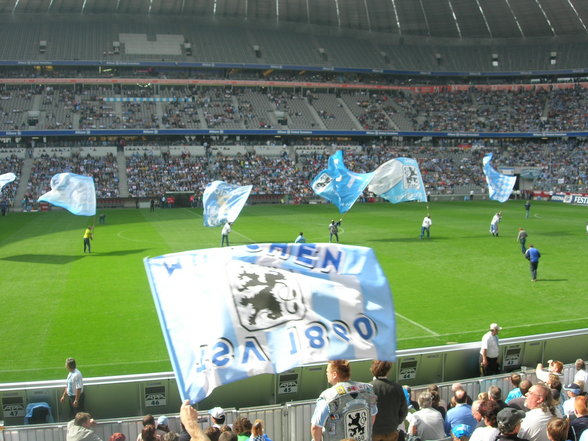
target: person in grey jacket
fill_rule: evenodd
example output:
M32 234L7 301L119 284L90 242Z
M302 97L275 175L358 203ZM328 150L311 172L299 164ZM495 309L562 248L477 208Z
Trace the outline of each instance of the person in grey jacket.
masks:
M102 439L91 429L97 424L89 413L83 412L78 412L73 420L69 421L67 427L67 432L66 441L102 441Z

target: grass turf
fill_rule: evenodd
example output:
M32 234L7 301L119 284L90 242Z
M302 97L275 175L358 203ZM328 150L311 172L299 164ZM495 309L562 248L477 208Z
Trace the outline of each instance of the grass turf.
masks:
M420 224L426 212L425 204L358 204L343 218L341 243L373 247L390 283L396 308L398 347L402 349L478 340L491 321L503 325L502 338L585 327L588 306L584 300L587 284L588 239L584 228L588 215L586 208L546 202L533 202L530 219L525 219L523 201L497 202L475 201L436 203L430 205L433 222L431 240L419 240ZM0 219L0 287L2 307L0 382L60 379L64 376L64 359L74 355L86 377L164 371L171 368L143 266L142 258L191 249L215 247L220 244L220 228L203 228L201 209L178 208L161 210L102 210L107 216L105 225L96 225L92 255L83 255L82 235L88 220L60 210L46 213L12 213ZM332 205L307 206L251 206L244 209L231 233L231 245L260 242L292 242L301 230L310 242L328 242L328 222L340 216ZM537 283L531 283L528 265L515 239L520 226L529 232L528 244L535 244L542 254ZM504 212L498 239L488 233L491 216L501 208Z

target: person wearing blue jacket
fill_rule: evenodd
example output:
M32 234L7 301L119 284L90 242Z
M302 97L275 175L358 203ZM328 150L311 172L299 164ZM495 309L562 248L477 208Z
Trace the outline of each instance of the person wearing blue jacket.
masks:
M539 251L531 244L525 253L525 257L530 263L530 269L532 277L532 281L535 282L537 279L537 269L539 261L541 255Z

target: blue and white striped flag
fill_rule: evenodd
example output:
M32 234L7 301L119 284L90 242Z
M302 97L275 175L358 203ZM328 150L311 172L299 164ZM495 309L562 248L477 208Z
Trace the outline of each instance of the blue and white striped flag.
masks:
M16 179L16 175L13 173L7 173L0 175L0 191L1 191L3 187L7 184L12 182Z
M203 196L204 216L204 225L208 227L214 227L223 225L227 222L234 222L239 215L247 200L252 189L252 185L242 186L229 184L223 181L213 181L206 186Z
M394 361L396 347L395 318L391 292L386 278L371 248L333 244L292 244L274 243L189 251L145 259L144 262L154 300L182 399L190 399L193 403L204 399L216 387L263 373L278 373L301 365L336 359L376 359Z
M400 157L391 160L379 166L376 170L373 178L368 187L369 191L393 203L397 203L411 201L427 202L427 197L424 185L418 164L416 159Z
M356 173L347 169L344 164L342 151L339 150L328 158L328 168L320 172L314 179L311 186L315 193L336 205L340 213L344 213L349 210L370 182L374 174L373 172L367 173Z
M493 168L490 163L494 154L490 153L484 156L483 161L483 169L489 189L489 198L501 202L506 202L509 198L516 182L516 176L511 176L500 173Z
M51 190L38 198L39 202L43 201L66 209L76 215L91 216L96 214L96 196L94 182L92 177L80 175L72 173L60 173L53 176L51 180Z

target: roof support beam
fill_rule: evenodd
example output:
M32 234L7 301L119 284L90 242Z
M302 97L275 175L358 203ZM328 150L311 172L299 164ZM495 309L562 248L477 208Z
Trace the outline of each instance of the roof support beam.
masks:
M486 27L488 31L490 38L493 38L493 34L488 22L486 15L479 1L480 0L475 0L479 9L483 19Z
M535 0L547 23L550 28L553 35L556 36L558 36L557 35L554 28L553 27L550 20L542 6L539 0Z
M524 39L525 35L516 15L513 10L510 4L509 0L505 0L506 3L510 11L522 37L523 37Z
M422 2L422 0L419 0L419 4L422 12L427 30L427 36L430 37L431 37L431 33L429 24L428 20L424 6Z
M588 29L586 25L583 21L581 17L578 13L574 5L571 0L567 0L570 6L574 12L581 25L586 32L587 33L588 33Z
M398 14L395 0L390 0L392 4L396 22L398 30L399 35L402 35L402 31L400 23Z
M460 40L461 39L463 38L462 35L458 20L453 7L451 0L447 0L448 2L449 7L451 11L454 21Z
M367 23L368 27L368 31L371 32L371 23L369 9L367 2L367 0L364 0L364 4L366 15Z

